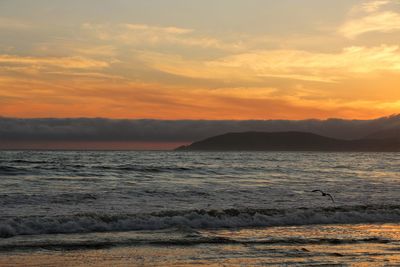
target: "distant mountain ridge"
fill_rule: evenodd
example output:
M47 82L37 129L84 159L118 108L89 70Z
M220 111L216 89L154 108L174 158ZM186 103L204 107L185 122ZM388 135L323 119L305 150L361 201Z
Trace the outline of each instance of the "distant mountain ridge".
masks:
M354 140L345 140L332 138L307 132L300 132L290 131L288 132L251 132L229 133L208 138L198 142L195 142L190 145L177 148L176 151L356 151L365 152L369 151L382 152L400 152L400 138L390 135L391 138L382 137L377 133L366 138Z
M364 138L367 139L400 139L400 127L397 127L389 129L379 131L372 134L371 134Z

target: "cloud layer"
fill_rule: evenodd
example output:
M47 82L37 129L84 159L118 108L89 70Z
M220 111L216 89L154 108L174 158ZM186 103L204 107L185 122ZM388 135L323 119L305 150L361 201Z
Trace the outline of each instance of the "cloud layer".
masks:
M188 143L212 136L229 132L260 131L270 132L279 131L305 131L336 138L353 139L361 138L376 132L400 127L400 116L393 116L372 120L343 120L339 119L321 120L304 120L300 121L280 120L256 121L206 121L186 120L174 121L152 120L126 120L92 119L83 118L79 119L28 119L0 118L0 148L7 146L9 149L12 142L18 148L18 142L35 144L37 142L51 142L55 143L76 142L86 143L99 142L130 142L139 143L143 142L152 143Z

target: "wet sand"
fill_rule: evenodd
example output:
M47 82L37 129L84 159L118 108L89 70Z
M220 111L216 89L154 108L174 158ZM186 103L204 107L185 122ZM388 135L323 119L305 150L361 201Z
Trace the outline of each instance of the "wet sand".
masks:
M236 243L222 243L174 244L141 244L93 249L46 249L38 248L34 250L16 251L3 251L0 255L0 266L115 266L274 266L290 265L297 266L400 266L400 225L395 224L373 225L363 224L359 225L336 225L297 227L279 227L259 229L224 230L210 230L201 232L202 236L212 235L221 238L235 238Z

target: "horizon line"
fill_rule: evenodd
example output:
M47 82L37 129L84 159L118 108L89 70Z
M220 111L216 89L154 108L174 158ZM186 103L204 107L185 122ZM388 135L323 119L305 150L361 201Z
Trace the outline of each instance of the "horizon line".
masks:
M311 120L318 121L338 120L353 121L365 121L383 119L388 118L399 117L400 113L393 113L393 114L367 119L349 118L331 117L323 119L315 118L293 119L249 119L184 119L186 118L178 119L169 119L147 118L119 118L97 117L83 117L85 116L79 117L12 117L4 116L0 115L0 119L6 119L27 120L45 120L49 119L54 120L73 120L86 119L88 120L93 119L108 120L131 121L216 121L214 122L223 121L313 121Z

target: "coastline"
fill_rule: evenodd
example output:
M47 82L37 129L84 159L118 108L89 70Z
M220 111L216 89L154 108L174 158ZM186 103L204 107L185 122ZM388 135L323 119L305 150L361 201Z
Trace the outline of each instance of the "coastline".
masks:
M143 241L135 244L93 248L87 247L51 248L41 248L0 252L0 266L8 267L31 266L162 266L275 266L289 265L302 266L318 265L341 266L345 265L358 266L371 266L396 265L400 264L399 241L400 224L362 224L346 225L325 225L237 229L211 230L203 231L199 234L204 236L211 235L220 237L221 242L211 243L183 244L173 242L174 238L170 235L169 242L153 244ZM118 235L149 235L154 237L154 233L149 232L145 233L124 232ZM224 242L224 238L234 239L239 242Z

